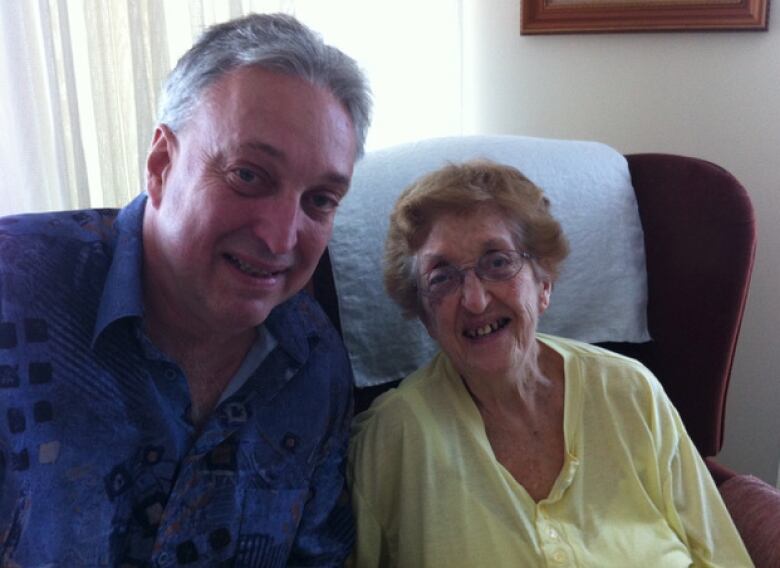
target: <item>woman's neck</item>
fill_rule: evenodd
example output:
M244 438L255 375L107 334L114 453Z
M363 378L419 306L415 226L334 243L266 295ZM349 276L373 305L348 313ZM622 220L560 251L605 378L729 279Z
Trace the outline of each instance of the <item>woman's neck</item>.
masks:
M510 372L499 376L488 377L482 376L470 378L462 375L463 382L482 414L509 416L520 414L530 416L545 411L551 400L563 385L563 359L558 353L535 339L533 344L523 351L523 356L512 368Z

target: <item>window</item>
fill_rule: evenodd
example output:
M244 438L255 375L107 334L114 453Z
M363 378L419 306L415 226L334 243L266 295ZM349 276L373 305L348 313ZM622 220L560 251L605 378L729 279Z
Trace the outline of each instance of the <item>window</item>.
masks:
M377 0L180 0L124 2L104 2L100 0L42 0L38 2L0 2L0 121L6 129L0 143L0 171L4 172L0 193L0 215L28 211L121 206L143 189L144 161L155 123L157 98L164 76L205 26L253 11L286 11L321 33L326 40L355 58L368 75L374 94L374 118L367 142L368 150L421 138L462 133L461 52L461 0L401 0L381 2Z

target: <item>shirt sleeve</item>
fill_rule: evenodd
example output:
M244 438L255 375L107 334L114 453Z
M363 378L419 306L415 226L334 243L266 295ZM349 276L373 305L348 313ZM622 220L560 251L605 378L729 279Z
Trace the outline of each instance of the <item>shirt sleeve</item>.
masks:
M659 426L665 430L659 434L672 448L668 456L668 475L664 482L663 489L669 524L686 544L693 558L695 567L720 568L753 567L752 562L704 461L687 433L677 412L662 392L662 399L659 403Z
M342 393L333 396L339 401L333 403L338 412L330 438L325 444L324 457L315 472L310 484L310 495L304 506L297 534L288 561L288 566L325 567L336 566L341 567L353 549L355 537L354 517L346 485L345 471L350 422L352 417L351 374L344 354L344 364L340 371L345 375L333 380L344 385L345 389L334 389Z

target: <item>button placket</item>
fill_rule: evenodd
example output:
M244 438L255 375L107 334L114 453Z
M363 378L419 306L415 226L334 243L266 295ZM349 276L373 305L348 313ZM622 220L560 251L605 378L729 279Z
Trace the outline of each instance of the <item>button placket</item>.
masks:
M539 504L536 524L542 550L550 565L555 566L565 566L570 564L571 560L570 554L566 547L567 545L560 530L555 526L554 522L541 504Z

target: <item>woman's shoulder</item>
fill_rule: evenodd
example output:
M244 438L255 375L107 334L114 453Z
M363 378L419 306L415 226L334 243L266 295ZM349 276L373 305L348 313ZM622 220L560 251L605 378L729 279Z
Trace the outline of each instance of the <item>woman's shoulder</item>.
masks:
M389 389L374 400L368 409L358 414L355 418L353 424L353 436L369 428L392 428L407 422L413 421L425 411L428 404L429 397L436 395L444 379L442 354L438 354L428 363L407 376L397 387Z
M657 394L664 391L658 380L650 370L642 363L635 359L598 346L571 339L542 334L538 334L538 339L559 353L564 358L567 374L576 374L589 383L596 381L603 382L605 387L614 394L620 390L626 390L632 392L643 392L649 395Z
M576 359L588 365L619 368L623 368L627 370L633 370L640 373L650 373L644 364L635 359L596 345L577 340L539 333L537 338L563 356L564 360Z
M397 496L395 489L403 476L401 472L423 462L437 443L437 426L441 418L433 408L437 405L439 384L436 357L431 362L406 378L399 386L380 395L367 410L357 415L353 421L350 440L348 477L355 486L359 486L362 496L370 501L379 500L384 502ZM389 502L379 509L390 508ZM411 483L414 475L406 480Z

